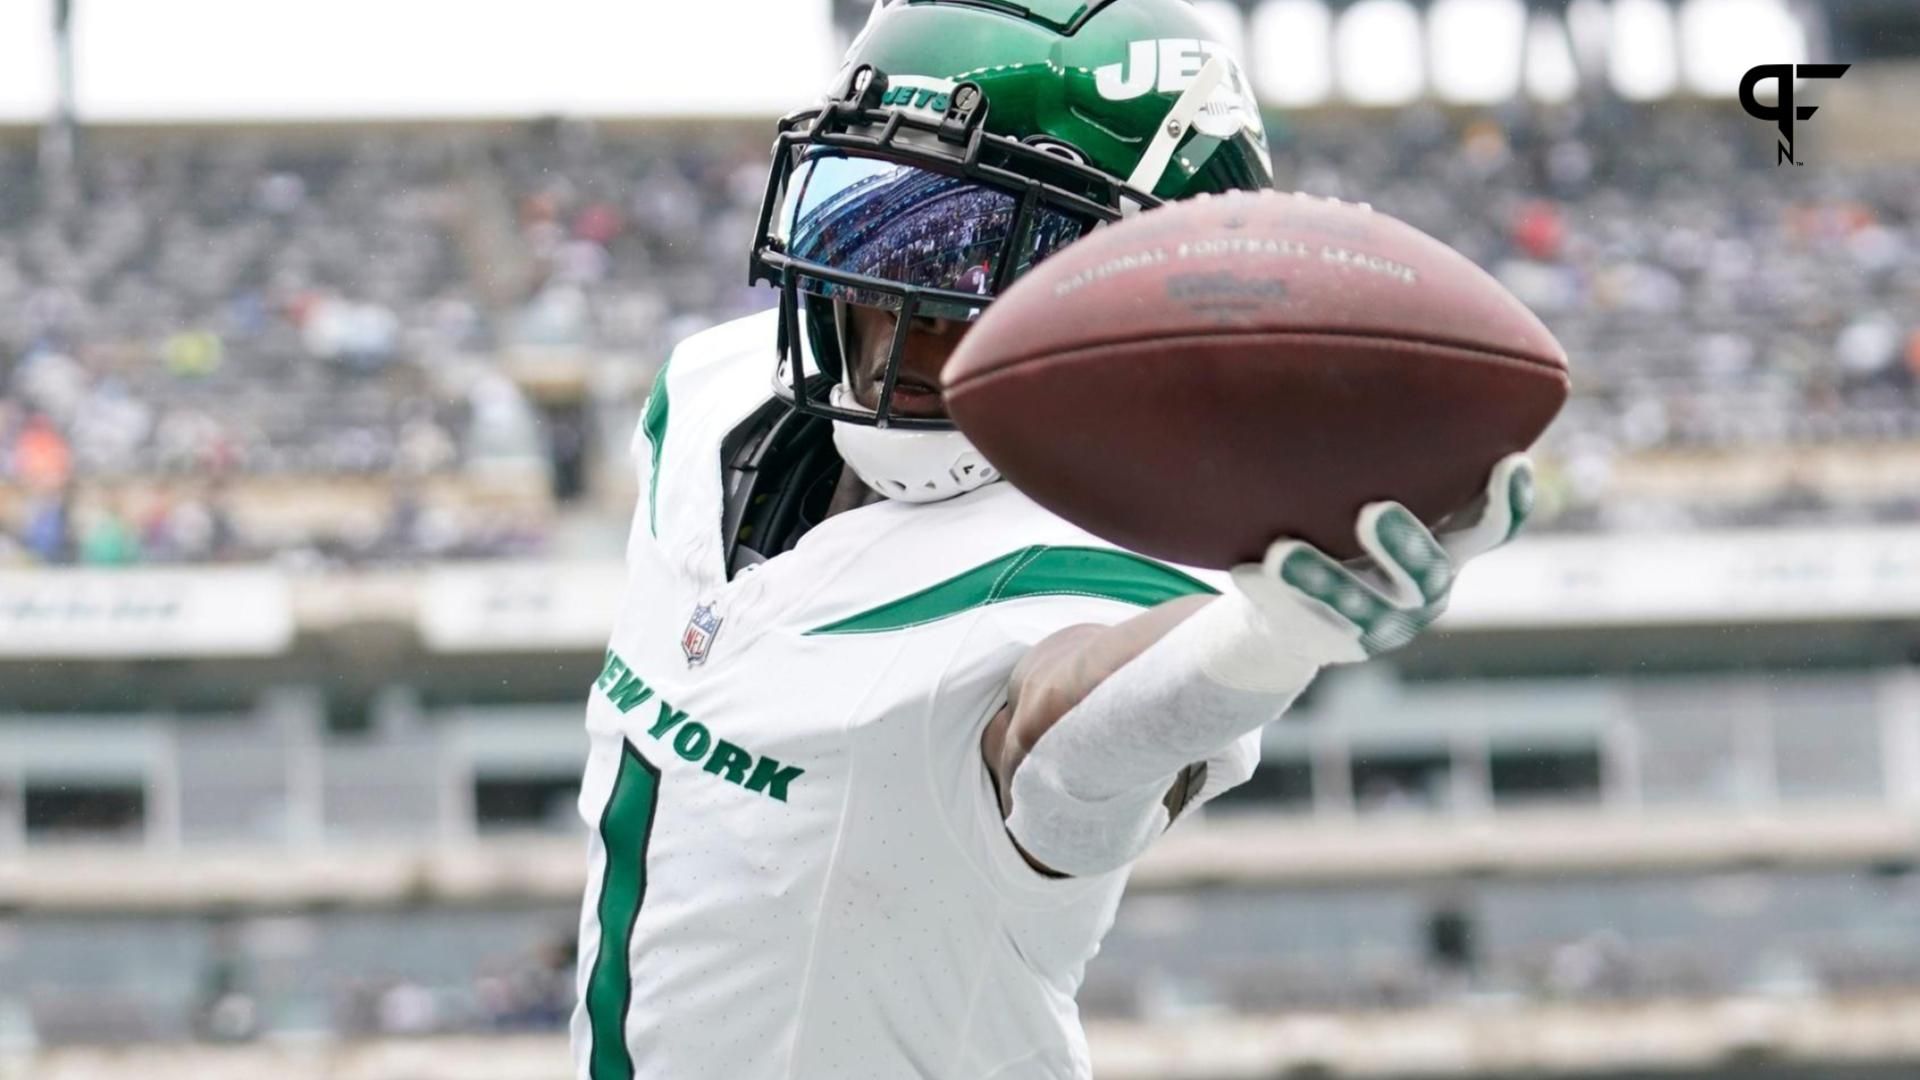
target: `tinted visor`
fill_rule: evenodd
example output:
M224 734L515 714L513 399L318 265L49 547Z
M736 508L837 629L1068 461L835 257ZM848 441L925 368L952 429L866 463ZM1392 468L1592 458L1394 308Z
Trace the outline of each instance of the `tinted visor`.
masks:
M1004 262L1013 261L1009 281L1078 237L1086 230L1086 222L1040 203L1034 204L1030 227L1021 230L1021 197L996 187L912 165L816 149L793 168L772 232L793 260L900 286L990 298ZM802 273L801 287L817 295L898 311L904 294L855 282L838 282ZM980 311L953 298L926 297L916 306L916 315L969 319Z

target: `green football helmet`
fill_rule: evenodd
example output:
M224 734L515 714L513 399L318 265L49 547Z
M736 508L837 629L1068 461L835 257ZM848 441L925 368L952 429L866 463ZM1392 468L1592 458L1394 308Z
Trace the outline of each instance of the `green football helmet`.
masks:
M1261 116L1241 66L1214 41L1187 0L882 0L855 41L824 103L782 119L751 261L751 279L780 289L778 393L803 414L900 431L951 430L950 420L892 414L893 390L914 317L971 320L1020 274L1090 230L1173 199L1273 185ZM874 305L898 316L876 412L860 408L846 391L846 304Z

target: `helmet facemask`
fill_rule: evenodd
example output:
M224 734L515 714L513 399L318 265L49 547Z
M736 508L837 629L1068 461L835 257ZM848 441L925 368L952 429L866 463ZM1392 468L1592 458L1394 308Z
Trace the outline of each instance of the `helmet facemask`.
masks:
M1159 202L1079 160L1071 147L1041 136L1025 142L985 131L988 98L976 83L961 83L948 90L895 86L871 66L855 67L826 104L782 120L754 247L751 279L780 289L779 370L775 391L802 412L852 424L909 431L953 431L950 419L895 414L893 393L915 317L973 320L1014 279L1091 229ZM853 403L844 313L847 303L880 308L896 318L874 412Z

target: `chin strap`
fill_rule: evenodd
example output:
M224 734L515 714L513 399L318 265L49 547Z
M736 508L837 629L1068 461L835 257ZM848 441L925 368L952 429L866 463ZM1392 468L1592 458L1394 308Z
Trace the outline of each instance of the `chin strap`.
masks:
M964 494L1000 479L999 474L960 431L906 431L837 420L833 422L833 440L844 462L873 490L891 499L914 503L937 502ZM862 408L843 384L833 386L829 401L838 408Z

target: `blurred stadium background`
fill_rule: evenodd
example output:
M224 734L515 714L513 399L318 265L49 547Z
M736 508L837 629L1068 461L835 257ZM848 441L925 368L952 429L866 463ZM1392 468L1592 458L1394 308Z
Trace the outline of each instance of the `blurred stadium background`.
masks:
M426 0L8 0L0 5L0 1077L561 1078L584 833L574 816L582 698L605 638L631 488L624 451L654 367L680 335L771 303L744 285L748 233L775 114L810 101L866 12L853 0L734 0L708 5ZM1260 774L1150 856L1082 995L1102 1080L1303 1076L1904 1079L1920 1075L1920 130L1920 10L1908 0L1203 0L1266 97L1281 186L1368 201L1460 247L1542 312L1574 357L1577 396L1546 441L1546 517L1537 535L1468 574L1442 633L1393 661L1330 676L1269 736ZM1798 133L1799 168L1775 165L1774 132L1731 100L1746 67L1830 58L1855 65Z

